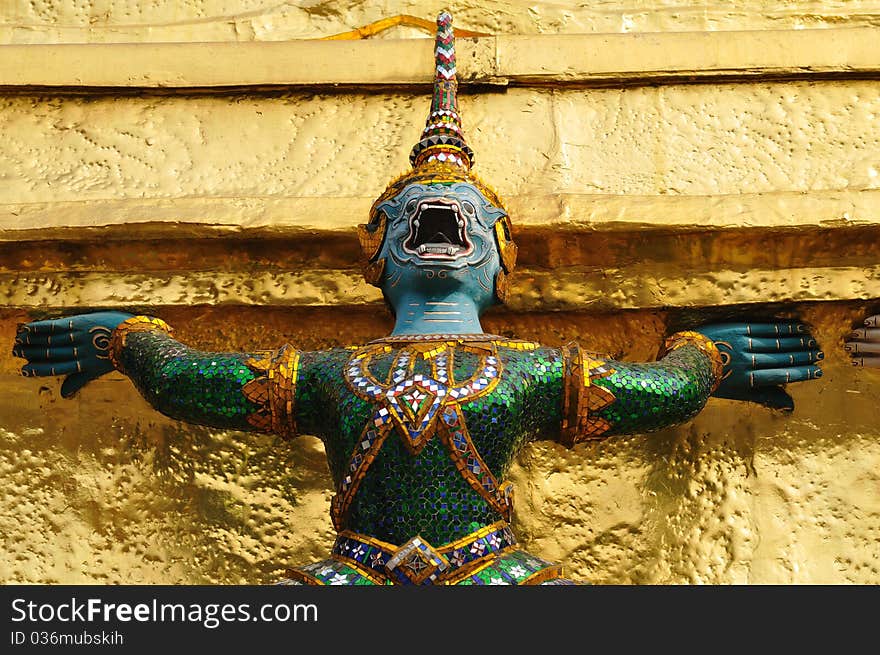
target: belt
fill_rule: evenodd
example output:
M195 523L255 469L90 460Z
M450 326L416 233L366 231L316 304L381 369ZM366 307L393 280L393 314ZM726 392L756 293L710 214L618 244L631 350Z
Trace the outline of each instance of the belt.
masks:
M339 534L334 544L331 558L353 564L361 569L365 568L379 577L400 585L429 585L442 584L451 577L458 577L468 571L475 569L516 544L516 540L508 524L504 521L499 521L459 539L436 548L419 535L398 546L364 535L345 530Z

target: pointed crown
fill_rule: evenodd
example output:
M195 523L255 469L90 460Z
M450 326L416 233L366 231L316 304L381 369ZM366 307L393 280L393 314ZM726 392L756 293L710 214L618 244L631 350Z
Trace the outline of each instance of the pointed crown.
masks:
M435 44L435 72L431 108L419 141L414 146L410 155L410 162L415 169L426 163L436 162L453 164L468 172L474 161L474 153L465 141L462 131L460 114L458 113L456 63L454 32L452 26L452 15L444 10L437 16L437 30Z
M502 207L501 201L496 192L470 171L475 157L463 134L457 96L458 87L455 48L455 41L451 14L444 10L437 16L437 30L435 42L435 69L431 107L419 141L413 147L409 156L412 170L393 180L373 205L371 212L371 222L374 217L376 207L409 183L455 182L459 181L474 184L495 206Z

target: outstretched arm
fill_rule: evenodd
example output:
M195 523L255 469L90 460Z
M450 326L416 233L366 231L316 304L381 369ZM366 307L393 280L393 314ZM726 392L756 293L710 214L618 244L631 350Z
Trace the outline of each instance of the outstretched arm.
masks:
M824 357L804 326L790 322L753 324L722 324L705 326L694 332L679 332L667 339L659 361L647 364L620 362L585 353L573 344L564 349L565 375L562 440L568 444L620 434L650 431L687 421L701 410L710 396L752 401L779 409L791 409L794 404L782 388L785 383L818 378L822 374L816 363Z
M198 424L232 429L268 431L290 436L295 433L293 401L300 354L288 346L274 352L236 353L213 353L194 350L170 337L171 328L159 319L114 312L101 312L54 320L34 322L21 326L13 353L28 360L22 371L23 375L68 375L62 387L62 395L70 397L87 382L115 369L127 375L150 404L161 413L176 419Z

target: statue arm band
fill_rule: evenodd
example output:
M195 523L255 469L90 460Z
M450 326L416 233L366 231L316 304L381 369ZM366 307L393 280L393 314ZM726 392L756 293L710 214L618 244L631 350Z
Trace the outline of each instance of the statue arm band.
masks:
M128 335L133 332L141 332L158 331L170 335L173 329L161 319L145 316L134 316L118 324L112 333L109 350L109 355L111 362L116 370L125 373L122 356L126 343Z
M565 372L563 403L562 443L570 446L583 441L603 438L616 434L627 434L652 431L687 421L700 411L720 380L721 358L713 343L698 333L676 333L665 342L662 361L646 364L639 364L609 360L583 351L574 344L563 349Z
M247 361L248 368L260 375L243 386L242 390L245 397L259 407L257 411L248 416L248 422L258 430L277 434L284 437L291 437L297 435L296 406L296 389L300 371L300 352L287 345L275 352L261 358L253 358Z
M599 410L611 404L616 400L612 391L596 384L597 381L614 373L614 369L607 360L598 355L584 351L577 343L570 343L562 348L563 368L563 399L561 437L561 442L570 447L579 442L603 438L610 429L612 425L599 415Z
M692 331L682 331L673 334L665 340L664 346L658 358L659 360L675 350L688 346L692 346L704 354L709 361L713 378L712 393L716 390L722 379L723 369L723 362L722 355L713 341L700 333Z
M275 433L287 437L296 434L295 407L296 384L299 372L299 352L287 345L277 351L263 351L252 353L214 353L195 350L169 337L171 329L162 320L145 317L134 317L117 326L111 339L111 350L114 366L129 377L144 397L158 411L172 418L196 424L222 428Z

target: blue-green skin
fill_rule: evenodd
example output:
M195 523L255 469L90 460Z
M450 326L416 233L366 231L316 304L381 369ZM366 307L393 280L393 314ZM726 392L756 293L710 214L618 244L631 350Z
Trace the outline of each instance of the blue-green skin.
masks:
M495 301L493 282L501 266L492 226L503 213L470 184L409 186L379 207L388 217L386 236L377 257L387 260L380 285L397 318L393 335L449 333L482 334L478 315ZM433 438L418 456L412 456L392 433L371 465L342 526L399 545L418 533L432 544L442 545L502 518L461 476L438 438ZM252 354L204 353L186 347L160 331L129 333L122 356L122 367L148 401L160 412L182 421L232 429L253 430L246 417L259 409L240 389L260 374L246 365ZM502 373L498 386L488 395L462 405L467 427L476 448L498 481L502 481L517 451L530 440L559 438L565 378L561 350L545 347L529 350L498 347ZM805 326L791 321L768 321L761 323L727 323L702 326L699 332L716 342L729 359L715 396L759 403L777 409L792 409L792 401L781 385L821 376L816 362L823 357ZM614 393L615 401L597 413L611 425L603 436L650 431L690 419L704 406L714 383L709 356L689 344L650 364L609 362L616 372L595 382ZM351 392L344 380L344 367L353 351L341 348L302 354L296 393L297 422L301 433L318 435L324 441L332 476L338 485L352 452L375 408ZM68 398L89 381L112 370L105 351L93 342L94 328L112 329L131 315L121 312L100 312L26 324L19 331L13 353L28 360L23 375L67 375L61 391ZM474 248L470 255L446 262L428 261L403 250L409 231L410 201L434 198L471 203L466 229ZM477 363L474 355L461 353L456 357L459 379ZM437 323L436 303L446 303L458 313ZM390 368L394 351L375 362L376 369Z

